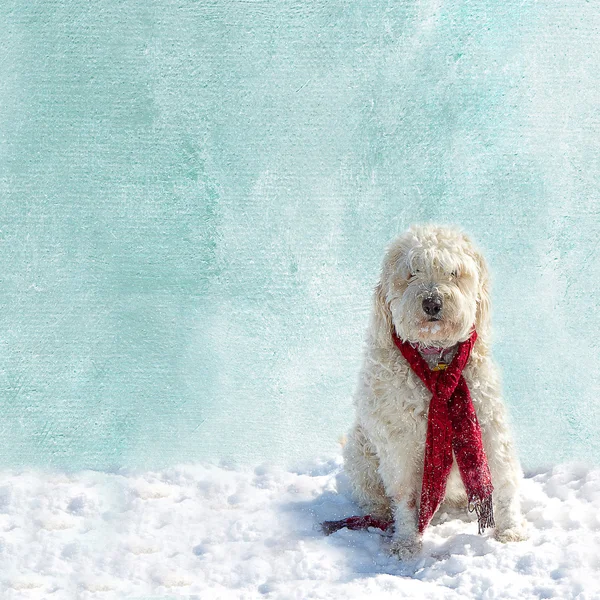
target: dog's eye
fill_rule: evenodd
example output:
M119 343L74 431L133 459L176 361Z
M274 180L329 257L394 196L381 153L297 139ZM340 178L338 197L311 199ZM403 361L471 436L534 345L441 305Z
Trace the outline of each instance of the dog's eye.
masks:
M455 278L459 277L458 271L454 270L456 271L452 271L451 274L452 277Z
M417 270L413 270L409 275L409 279L412 279L416 277L416 275L421 271Z

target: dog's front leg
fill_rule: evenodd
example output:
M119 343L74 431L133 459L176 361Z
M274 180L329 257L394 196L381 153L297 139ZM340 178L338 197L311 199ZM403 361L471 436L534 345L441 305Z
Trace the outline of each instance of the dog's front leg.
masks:
M494 488L494 514L496 525L494 535L496 539L502 542L522 541L528 539L527 525L521 513L519 494L519 485L521 477L521 469L518 461L512 452L508 451L504 455L504 459L500 466L495 458L490 462L490 466Z
M523 541L528 539L527 525L521 514L518 495L516 489L506 488L495 489L494 507L496 526L494 537L499 541L504 542Z
M521 513L519 493L520 483L523 477L521 467L515 451L512 439L507 426L504 407L500 405L496 407L495 418L485 423L482 427L482 439L488 460L494 487L493 498L496 527L494 535L501 542L521 541L528 539L527 525Z
M420 552L422 545L422 540L418 530L417 487L418 474L411 468L407 468L407 464L399 464L399 461L380 457L380 473L388 496L392 502L394 521L394 533L390 551L400 559L407 559Z
M395 529L391 547L391 552L401 559L407 559L413 557L421 551L422 547L422 539L418 531L418 518L415 500L411 497L407 498L402 498L395 503L394 508L394 525Z

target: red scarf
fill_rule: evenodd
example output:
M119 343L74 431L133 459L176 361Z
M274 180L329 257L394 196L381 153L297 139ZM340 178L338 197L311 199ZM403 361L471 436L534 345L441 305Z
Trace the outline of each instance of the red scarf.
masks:
M481 432L468 388L462 372L467 363L477 335L474 330L469 339L459 344L453 360L444 370L432 371L417 349L407 342L403 342L393 333L394 342L413 370L432 394L429 410L418 528L421 534L427 526L445 496L446 483L453 463L453 451L468 498L470 512L475 510L478 518L478 532L482 534L485 527L494 527L491 477L481 437ZM352 517L339 521L327 521L322 524L325 533L329 534L342 528L360 529L372 526L387 530L393 522L379 521L368 515L364 517Z
M480 534L485 527L494 527L491 476L482 442L480 428L467 384L462 372L467 363L473 346L478 336L474 330L470 337L459 344L455 356L445 370L432 371L417 349L407 342L403 342L393 333L394 342L413 370L432 394L429 410L419 517L419 532L423 533L444 498L447 480L453 463L453 451L468 498L470 511L476 510Z

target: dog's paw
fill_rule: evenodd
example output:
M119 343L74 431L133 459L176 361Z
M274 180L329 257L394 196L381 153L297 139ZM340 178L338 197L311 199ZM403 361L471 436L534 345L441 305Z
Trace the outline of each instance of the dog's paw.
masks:
M407 560L413 558L422 551L422 542L420 538L415 539L413 538L399 538L392 541L392 543L389 549L391 554L401 560Z
M527 529L523 526L518 525L511 528L505 529L496 529L494 533L495 539L503 543L512 542L524 541L528 539L528 534Z

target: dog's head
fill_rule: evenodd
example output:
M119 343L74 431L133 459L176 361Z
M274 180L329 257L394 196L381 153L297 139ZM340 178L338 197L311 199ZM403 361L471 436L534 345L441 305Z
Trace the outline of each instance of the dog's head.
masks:
M389 246L384 259L380 281L375 290L373 318L371 329L379 346L387 347L391 345L391 331L394 326L399 339L428 345L448 347L468 338L474 324L480 338L487 337L489 326L489 296L487 268L483 257L465 234L453 228L430 225L412 227Z

